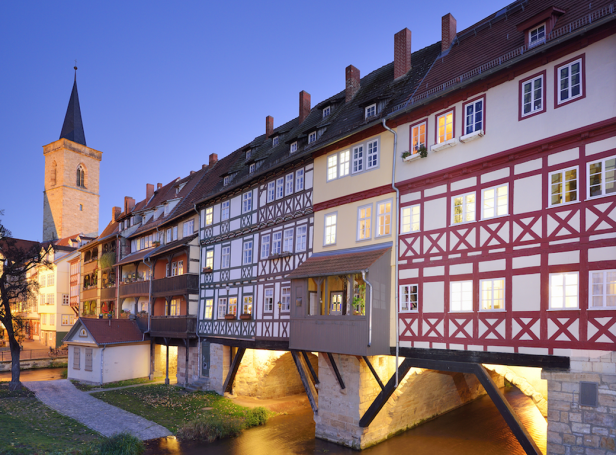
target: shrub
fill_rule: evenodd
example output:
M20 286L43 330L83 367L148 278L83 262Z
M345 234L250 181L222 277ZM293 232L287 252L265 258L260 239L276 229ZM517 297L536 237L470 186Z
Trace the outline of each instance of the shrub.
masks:
M140 455L145 451L145 447L142 441L136 437L128 433L120 433L112 437L107 438L100 444L100 455Z
M236 418L228 418L212 417L208 418L200 417L186 424L178 430L178 437L183 439L212 442L217 439L222 439L239 435L243 428L243 420Z
M266 425L268 418L268 411L263 407L255 407L257 408L250 409L247 414L246 421L246 426L247 428L255 426Z
M63 379L67 379L68 375L68 368L64 368L61 372L61 378Z

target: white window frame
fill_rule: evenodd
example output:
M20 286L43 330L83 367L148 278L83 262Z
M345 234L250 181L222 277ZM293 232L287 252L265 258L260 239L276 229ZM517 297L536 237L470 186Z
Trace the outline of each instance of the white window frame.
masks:
M363 241L372 239L373 225L372 218L373 220L373 204L369 204L358 207L357 212L357 234L356 241ZM362 229L362 222L367 223L367 228ZM362 211L366 212L364 211L369 210L369 216L365 212L362 218Z
M171 267L171 276L177 276L177 262L172 262Z
M439 144L455 138L454 123L455 123L454 118L455 114L454 113L454 109L451 109L436 117L436 129L437 127L436 135L437 139L436 143ZM447 116L451 115L451 136L449 139L447 136L447 124L448 126L447 117ZM443 134L441 137L440 130L441 132L440 120L441 118L445 118L443 128Z
M393 199L388 199L388 200L377 202L376 207L375 214L376 224L375 222L376 229L375 234L375 238L390 236L392 232L393 214ZM389 230L389 233L380 233L381 227L381 218L386 218L389 214L389 223L385 223L384 226L388 226ZM378 213L381 206L385 206L389 203L390 207L389 212L385 212L382 214Z
M380 166L380 140L376 139L367 142L366 147L367 152L366 155L366 170L369 170L377 168Z
M260 254L261 259L265 259L269 257L270 248L271 244L270 243L270 238L271 240L270 234L265 234L261 236L261 256Z
M226 186L230 183L230 176L224 176L223 181L223 185Z
M331 111L331 110L330 106L326 106L328 107L323 108L322 114L322 118L325 118L330 115Z
M230 217L230 202L231 201L227 200L221 203L221 221L225 221L229 219Z
M242 301L242 314L248 314L252 315L253 314L254 306L254 300L252 295L244 295ZM249 311L246 311L246 307L249 307Z
M420 147L422 145L427 148L427 119L421 122L411 126L411 132L410 130L411 140L410 145L411 151L410 149L411 154L417 154ZM421 127L424 126L423 141L421 141ZM417 143L415 146L415 141Z
M68 314L64 314L63 316L62 314L61 325L64 326L71 325L70 323L70 319Z
M206 252L205 267L208 267L212 269L213 271L214 265L214 249L207 249Z
M481 203L481 220L488 219L497 218L509 215L509 186L507 182L503 184L483 189L481 191L482 198ZM498 190L505 187L506 191L505 213L499 214L497 210L501 207L498 203ZM494 191L494 206L491 208L494 210L494 214L491 216L486 216L486 210L489 210L490 208L486 206L486 192Z
M272 182L268 182L267 189L267 202L270 203L274 201L275 200L276 190L276 182L274 181L270 181Z
M451 197L451 226L464 224L476 222L477 218L477 198L476 192L465 193L456 195ZM466 220L467 214L467 197L471 195L475 196L474 203L474 216L472 220ZM460 197L462 197L462 211L461 215L462 217L462 221L458 222L455 221L455 200Z
M290 310L291 290L290 286L284 286L282 287L281 288L281 304L280 311L283 313L288 313Z
M420 220L421 220L421 204L415 204L415 205L403 207L401 211L401 234L405 234L413 232L419 232L421 228Z
M252 262L253 256L253 240L248 240L243 242L243 265L251 265L253 261Z
M333 212L325 215L324 220L324 233L323 242L324 246L331 246L336 244L337 238L337 212ZM334 221L328 224L328 220L332 220Z
M282 254L282 231L276 231L278 232L273 232L272 237L272 255Z
M496 278L492 279L483 279L479 280L479 311L491 312L506 311L506 282L505 278ZM502 308L494 308L495 298L495 288L494 286L496 282L502 282ZM490 296L488 299L484 299L484 283L490 283L491 285L489 292L490 292ZM490 306L489 308L484 308L484 302L489 302Z
M350 158L351 154L350 150L345 150L338 153L338 164L339 162L338 178L344 177L350 174Z
M376 103L370 105L365 108L365 119L367 119L371 117L376 116L377 112L377 108Z
M399 313L417 313L419 305L419 295L418 284L405 284L400 286ZM412 295L416 296L415 304L416 302L416 308L414 309L411 308L412 304ZM403 308L404 303L408 303L408 308L406 309ZM408 296L408 302L405 302L406 296ZM416 292L411 292L414 290Z
M214 303L214 299L212 298L206 298L204 302L204 309L203 318L206 319L210 320L213 318L213 314L214 308L213 309Z
M558 80L554 82L557 84L557 103L560 104L566 103L581 97L584 95L583 90L584 90L583 77L583 63L582 58L580 58L561 66L557 67L556 72L558 76ZM571 69L574 64L579 64L579 92L576 96L571 96ZM561 70L568 67L568 86L567 88L568 98L564 99L561 98L562 93L561 84L563 79L561 74Z
M205 226L209 226L213 224L213 207L209 207L205 209Z
M269 313L273 312L274 310L274 288L267 288L265 289L264 290L264 312Z
M251 163L249 166L249 172L250 174L254 173L256 169L256 165L255 163Z
M295 176L295 190L296 192L303 191L304 189L304 181L305 173L304 169L300 169L296 171Z
M217 313L218 319L225 319L225 315L227 314L227 306L228 298L226 297L220 297L218 298L218 302Z
M484 130L485 118L484 120L485 108L485 97L480 98L468 103L463 106L464 124L464 135L472 134L473 133ZM481 115L480 126L478 129L476 120L477 108L477 104L481 104ZM472 112L469 116L468 111L469 107L472 107Z
M309 132L308 139L308 144L310 144L316 141L317 137L317 133L318 132L314 131L310 133Z
M250 159L252 154L252 150L250 149L245 152L245 160L246 160Z
M252 190L250 191L242 194L242 213L244 214L252 211Z
M227 308L228 314L233 314L237 316L238 304L238 297L236 296L229 296L228 299L228 304ZM235 311L230 311L232 309Z
M289 229L285 229L284 231L283 238L283 243L282 252L284 253L288 252L292 253L293 252L294 230L293 228Z
M178 227L177 225L173 227L173 241L179 240L178 239Z
M278 146L279 142L279 136L276 136L272 138L272 147L274 147Z
M520 96L521 96L521 116L524 117L532 115L543 111L544 107L544 102L545 80L544 76L545 75L541 74L534 77L523 82L522 84ZM531 110L525 113L524 110L525 101L524 103L525 87L530 84L531 90L531 97L530 102ZM539 98L541 102L540 106L537 108L535 108L535 102L538 100L535 96L535 81L541 79L541 92Z
M308 228L307 224L301 226L297 226L296 231L296 242L295 251L297 252L306 251L307 241L307 234Z
M580 291L579 272L563 272L559 273L549 273L549 309L552 310L564 311L569 310L575 310L579 309L579 297ZM566 291L567 286L574 286L570 284L566 284L567 277L573 277L575 275L576 281L575 307L571 306L566 306L566 300L567 296ZM554 283L558 278L562 277L562 285L563 289L561 306L553 305L555 300L558 300L558 296L553 294L554 286L558 286Z
M190 220L188 221L183 223L183 237L186 237L193 234L194 232L194 220Z
M608 294L609 287L608 289L607 277L608 273L616 274L616 269L606 269L604 270L593 270L589 272L589 301L588 306L589 310L603 309L604 310L609 309L613 310L616 309L616 305L610 306L607 305L607 296L614 296L614 300L616 300L616 294ZM601 294L595 294L594 291L593 275L600 274L602 275ZM601 298L602 304L601 306L594 306L594 298L596 297Z
M290 153L293 153L297 151L297 147L298 145L297 141L290 144Z
M473 312L473 280L464 280L462 281L454 281L450 282L450 307L449 309L450 313L460 313L464 312L466 313ZM454 293L458 291L458 286L461 293L460 298L455 300L459 300L460 304L460 308L456 309L455 310L453 306L454 302ZM470 285L470 309L468 307L469 300L464 298L465 297L464 293L468 294L469 292L468 290L464 291L464 287Z
M587 198L590 199L598 198L608 196L616 195L616 191L606 194L605 188L606 180L605 173L606 175L605 165L606 161L612 160L616 160L616 155L587 163L587 183L586 187L587 191ZM601 194L595 195L591 195L591 187L594 187L598 185L591 185L591 166L596 164L601 162L601 169L600 173L601 183L600 181ZM616 180L614 180L614 185L616 185ZM596 173L592 175L597 175Z
M351 170L352 174L360 173L365 170L365 165L364 160L366 155L365 150L364 144L358 144L352 148L352 163Z
M70 303L70 298L69 294L62 294L62 305L64 306L68 306Z
M327 157L327 182L334 180L338 178L338 154L334 153Z
M293 188L294 184L294 173L290 173L285 176L285 196L289 196L289 195L293 194L294 190Z
M282 199L284 196L284 179L283 177L276 179L276 199Z
M528 47L530 48L536 46L540 44L545 43L547 36L547 26L545 22L534 27L528 31ZM539 38L539 29L543 26L543 37ZM537 38L533 40L532 35L536 30L537 34Z
M221 269L225 269L230 267L230 255L231 247L230 245L226 245L221 247Z
M548 173L548 207L559 207L570 204L580 202L579 173L579 166L573 166L566 168L561 169ZM576 184L575 187L576 199L571 201L564 201L566 192L564 187L566 182L565 180L566 174L570 170L575 170L576 174L575 180ZM556 174L561 174L561 186L562 202L552 203L552 176Z

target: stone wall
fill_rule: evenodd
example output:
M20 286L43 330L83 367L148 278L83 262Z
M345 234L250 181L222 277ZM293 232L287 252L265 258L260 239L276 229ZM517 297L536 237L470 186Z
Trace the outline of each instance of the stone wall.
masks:
M576 351L571 354L571 369L566 372L557 372L543 371L542 378L548 380L548 454L616 455L616 352ZM580 382L598 383L598 407L581 406L579 402Z
M194 347L189 347L188 370L188 383L191 383L199 379L199 350L198 345ZM186 378L186 348L183 346L179 346L177 353L177 378L178 384L185 384Z

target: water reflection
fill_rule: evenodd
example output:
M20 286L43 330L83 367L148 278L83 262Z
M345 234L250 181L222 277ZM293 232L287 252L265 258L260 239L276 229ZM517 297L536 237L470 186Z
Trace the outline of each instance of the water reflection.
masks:
M484 396L469 404L364 451L362 455L380 455L411 452L416 455L457 454L523 455L524 452L489 397ZM356 451L314 438L314 424L311 410L307 410L271 418L266 426L250 429L237 438L206 444L194 444L182 443L174 438L153 441L148 444L147 455L194 455L206 453L210 455L240 455L319 454L326 453L330 455L358 454ZM545 453L547 424L531 400L514 387L506 391L505 396L515 410L541 450Z

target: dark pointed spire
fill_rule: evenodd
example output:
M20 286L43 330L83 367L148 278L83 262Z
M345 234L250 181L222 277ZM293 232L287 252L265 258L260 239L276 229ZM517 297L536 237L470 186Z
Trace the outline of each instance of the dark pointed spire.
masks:
M75 78L66 114L61 132L60 139L64 138L83 145L86 145L85 135L82 120L79 102L76 80L76 72L77 68L75 65Z

